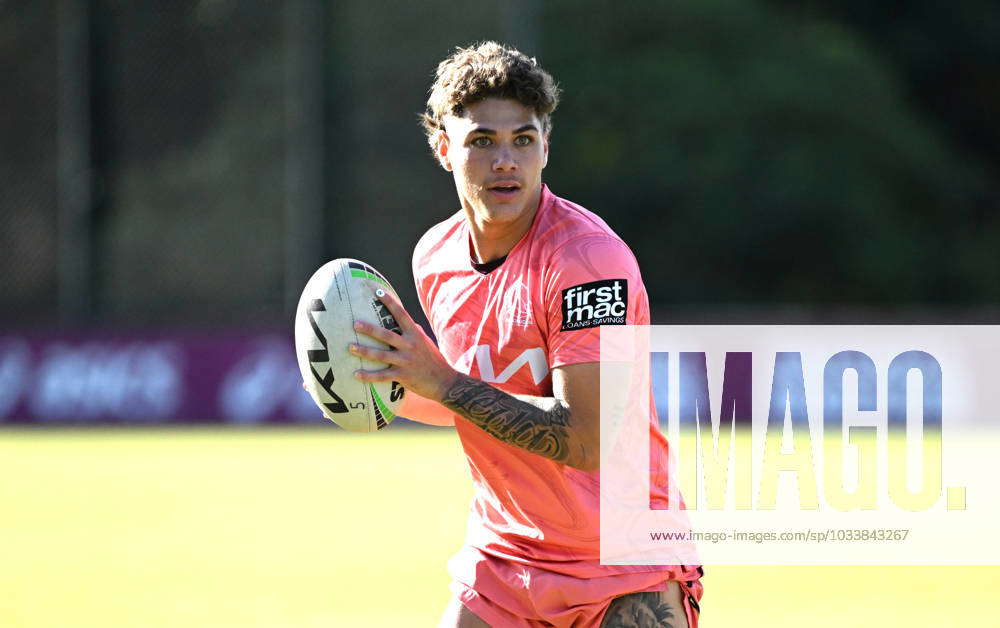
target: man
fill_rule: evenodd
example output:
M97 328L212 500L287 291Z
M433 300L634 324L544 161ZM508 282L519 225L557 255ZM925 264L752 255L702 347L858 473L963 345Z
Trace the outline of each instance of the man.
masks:
M421 304L438 340L440 350L390 294L382 299L401 326L401 336L360 322L357 330L391 345L391 351L351 345L353 354L390 365L382 371L357 371L363 382L399 380L409 391L400 414L433 423L454 422L469 461L475 487L466 545L449 563L454 597L439 625L464 628L483 626L695 626L701 589L697 566L602 566L599 561L599 326L603 324L649 324L647 296L633 254L598 216L553 194L540 179L548 158L551 115L558 102L558 87L536 61L510 48L489 42L457 51L439 65L423 121L432 150L443 168L453 173L461 210L423 235L413 254L413 270ZM651 417L653 500L665 503L666 442Z

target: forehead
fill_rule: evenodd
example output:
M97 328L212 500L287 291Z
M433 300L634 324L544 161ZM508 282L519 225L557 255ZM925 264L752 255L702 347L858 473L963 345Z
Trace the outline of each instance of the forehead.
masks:
M500 132L513 130L533 123L537 129L541 130L541 122L533 109L525 106L518 101L511 99L488 98L465 106L462 117L446 116L444 120L446 130L450 133L466 133L474 128L483 127Z

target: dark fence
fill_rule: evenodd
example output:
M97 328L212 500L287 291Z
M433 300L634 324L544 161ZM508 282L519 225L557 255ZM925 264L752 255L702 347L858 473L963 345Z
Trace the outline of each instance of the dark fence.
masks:
M243 3L209 0L156 3L41 0L0 5L0 70L5 81L0 113L0 322L19 327L61 322L86 327L157 324L285 324L307 275L327 259L349 256L367 260L388 275L412 304L408 258L419 234L458 207L451 178L432 161L416 121L436 64L456 45L492 38L511 42L540 57L564 87L546 177L553 190L602 214L637 252L653 302L843 305L955 304L967 307L1000 301L1000 224L996 118L982 112L1000 105L992 78L1000 73L1000 45L987 26L1000 18L996 3L965 1L946 22L919 6L889 20L877 6L856 12L778 2L685 1L651 6L524 0L499 5L302 0L279 3ZM927 84L929 75L949 83L947 100ZM948 73L943 61L964 69Z

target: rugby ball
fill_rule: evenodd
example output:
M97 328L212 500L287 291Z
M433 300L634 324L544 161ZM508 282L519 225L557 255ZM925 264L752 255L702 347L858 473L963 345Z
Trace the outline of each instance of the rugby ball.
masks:
M397 382L362 383L353 374L357 369L374 370L386 368L385 364L362 359L348 353L348 345L353 343L385 349L388 345L355 331L353 326L355 321L369 322L399 333L399 325L378 297L387 292L396 293L383 275L369 265L354 259L342 258L330 261L316 271L305 286L297 307L295 322L295 345L297 361L307 390L325 416L343 428L355 432L372 432L383 428L393 421L403 399L405 389Z

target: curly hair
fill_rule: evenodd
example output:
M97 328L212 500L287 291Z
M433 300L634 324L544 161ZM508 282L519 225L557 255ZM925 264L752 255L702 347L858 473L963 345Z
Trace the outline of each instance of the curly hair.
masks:
M438 65L434 83L430 89L425 112L419 117L433 151L436 147L437 131L444 128L444 117L448 115L461 116L466 106L491 97L513 99L534 110L543 125L542 133L551 131L551 115L558 103L560 91L550 74L540 67L536 59L529 57L515 49L492 41L487 41L467 48L457 47L454 53Z

